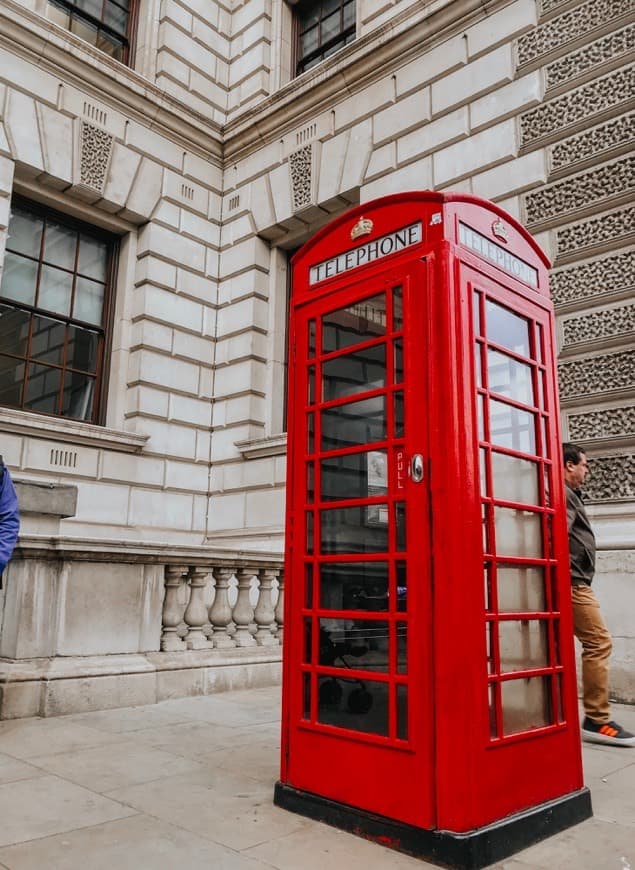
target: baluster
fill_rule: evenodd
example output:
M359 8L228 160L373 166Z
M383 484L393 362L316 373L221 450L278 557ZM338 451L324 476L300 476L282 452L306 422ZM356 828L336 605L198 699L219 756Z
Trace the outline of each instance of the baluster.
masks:
M280 570L278 577L278 599L275 608L275 618L277 626L277 637L280 644L282 644L283 638L284 601L284 571Z
M213 576L215 580L215 596L209 611L209 620L213 628L212 645L217 648L233 648L235 643L228 633L228 627L232 620L232 611L229 601L228 590L230 579L234 573L232 569L218 567L213 569Z
M272 585L276 575L275 569L263 568L258 571L259 585L259 597L254 612L254 620L257 626L255 638L258 645L263 646L271 646L279 644L274 632L276 628L275 617L272 599Z
M210 644L202 631L208 619L208 613L204 598L205 588L208 582L209 568L203 567L192 567L189 571L190 598L184 616L184 621L189 627L185 640L186 648L195 650L209 648Z
M177 633L183 617L183 609L179 602L179 589L184 580L187 573L187 567L181 566L167 566L165 570L165 597L163 603L161 649L165 651L185 650L185 644L179 637Z
M238 596L233 612L233 620L236 626L236 632L234 636L234 642L237 647L248 647L256 644L255 639L249 631L249 627L253 620L254 614L254 610L250 601L251 578L257 573L252 569L248 568L241 568L236 572L236 576L238 583Z

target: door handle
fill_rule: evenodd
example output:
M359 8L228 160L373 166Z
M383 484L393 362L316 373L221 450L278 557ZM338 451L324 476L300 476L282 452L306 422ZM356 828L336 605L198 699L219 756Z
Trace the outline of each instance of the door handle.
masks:
M417 453L412 456L410 466L411 478L414 483L419 483L423 480L424 474L424 463L422 455Z

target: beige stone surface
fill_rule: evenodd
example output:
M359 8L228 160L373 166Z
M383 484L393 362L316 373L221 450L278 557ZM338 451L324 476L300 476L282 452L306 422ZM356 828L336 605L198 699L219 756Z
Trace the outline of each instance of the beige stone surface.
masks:
M278 808L272 805L273 785L278 776L280 691L277 686L114 711L78 714L55 720L25 720L15 723L0 723L0 806L3 822L0 831L0 866L13 870L76 870L86 867L96 870L172 870L176 865L199 870L212 866L227 870L321 870L326 865L361 870L415 870L433 865ZM595 816L492 866L494 870L543 870L574 865L578 870L625 869L635 861L634 750L583 744L585 775L592 794ZM635 727L635 712L622 706L614 713L625 726Z

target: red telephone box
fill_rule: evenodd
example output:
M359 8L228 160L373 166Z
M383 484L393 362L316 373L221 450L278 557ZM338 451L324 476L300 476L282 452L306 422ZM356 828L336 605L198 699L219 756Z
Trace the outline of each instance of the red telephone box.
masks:
M548 290L548 260L527 232L497 206L471 196L420 192L389 196L350 211L319 232L294 257L290 323L285 634L284 639L282 769L275 795L276 804L367 836L407 852L462 867L482 867L591 815L591 803L582 778L556 380L554 321Z

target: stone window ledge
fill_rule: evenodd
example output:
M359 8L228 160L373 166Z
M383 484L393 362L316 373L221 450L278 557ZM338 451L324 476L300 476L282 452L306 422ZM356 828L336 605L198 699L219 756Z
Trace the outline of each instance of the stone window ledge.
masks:
M235 442L235 445L244 459L252 459L282 455L286 454L287 437L286 433L284 433L259 439L251 439Z
M9 408L0 408L0 430L32 437L50 439L102 448L108 448L129 453L139 453L142 449L150 436L111 429L88 423L51 417Z

